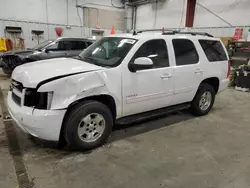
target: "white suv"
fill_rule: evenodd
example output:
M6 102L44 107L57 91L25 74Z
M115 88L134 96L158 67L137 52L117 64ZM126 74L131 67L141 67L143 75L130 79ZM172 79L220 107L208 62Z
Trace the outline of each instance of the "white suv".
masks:
M91 45L88 49L84 51L75 59L63 58L46 60L20 66L15 69L12 75L12 88L8 95L8 105L10 114L23 131L42 139L54 141L65 140L71 147L81 149L91 149L103 144L111 132L114 122L120 122L127 123L157 114L190 107L193 114L198 116L207 114L213 105L216 94L227 88L230 66L226 50L221 41L207 34L167 32L167 33L148 32L144 33L122 34L105 37Z

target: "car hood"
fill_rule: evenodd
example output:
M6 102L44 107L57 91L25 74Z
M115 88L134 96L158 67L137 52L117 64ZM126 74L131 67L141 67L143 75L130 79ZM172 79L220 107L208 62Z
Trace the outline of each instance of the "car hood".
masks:
M43 81L50 79L63 78L61 77L87 72L104 69L103 67L97 66L80 60L68 58L58 58L56 59L52 59L40 61L38 61L31 63L22 65L15 68L13 73L12 74L12 79L22 83L24 87L33 88L37 87L38 84Z

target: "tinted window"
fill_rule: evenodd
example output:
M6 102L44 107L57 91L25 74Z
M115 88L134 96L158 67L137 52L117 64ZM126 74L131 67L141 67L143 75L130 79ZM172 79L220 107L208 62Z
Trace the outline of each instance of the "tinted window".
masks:
M146 57L150 58L153 62L154 64L154 68L167 67L169 66L169 61L166 44L164 40L160 39L156 40L152 40L144 43L139 49L136 53L132 60L133 61L137 58L142 57Z
M192 41L191 41L187 39L173 39L173 45L175 53L176 63L177 66L183 65L194 64L198 63L199 59L196 49Z
M59 40L57 49L60 50L82 50L86 48L87 46L85 42L83 41L60 41Z
M86 45L85 41L73 41L72 51L73 50L82 50L86 48L87 48L87 43Z
M205 40L199 40L199 42L205 53L207 57L210 62L217 61L223 61L227 60L227 58L226 54L222 45L219 41Z
M62 41L58 43L60 44L58 46L59 50L71 50L73 46L73 42L71 41Z

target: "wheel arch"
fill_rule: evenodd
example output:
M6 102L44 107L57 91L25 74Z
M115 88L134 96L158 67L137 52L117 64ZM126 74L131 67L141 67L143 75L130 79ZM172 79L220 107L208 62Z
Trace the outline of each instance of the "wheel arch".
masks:
M218 77L209 77L211 78L207 78L203 80L200 84L200 85L204 83L206 83L210 85L214 88L215 92L215 94L217 94L219 89L219 82L220 82Z
M113 118L113 120L115 120L117 115L117 111L116 104L114 99L111 95L105 94L100 94L102 95L89 96L78 100L71 103L68 107L63 119L60 134L59 139L59 143L63 142L64 140L63 132L65 124L65 121L72 108L80 103L84 101L97 101L107 106L110 110L112 114Z

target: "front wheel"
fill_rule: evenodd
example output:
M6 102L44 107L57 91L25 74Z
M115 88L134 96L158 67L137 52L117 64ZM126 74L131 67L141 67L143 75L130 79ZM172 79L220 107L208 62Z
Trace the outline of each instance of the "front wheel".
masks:
M69 113L66 118L64 130L64 135L65 139L69 145L73 149L80 149L78 150L92 149L97 147L104 143L109 136L112 130L113 124L113 119L112 114L109 108L105 105L97 101L85 101L76 105Z
M6 63L2 62L2 70L5 74L10 75L12 74L12 70L11 69Z
M207 114L211 109L214 103L215 97L215 92L213 87L209 84L208 84L205 83L200 85L196 94L191 104L191 111L194 115L198 116L202 116Z

